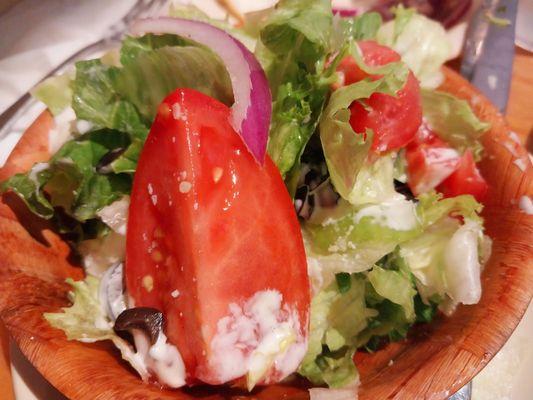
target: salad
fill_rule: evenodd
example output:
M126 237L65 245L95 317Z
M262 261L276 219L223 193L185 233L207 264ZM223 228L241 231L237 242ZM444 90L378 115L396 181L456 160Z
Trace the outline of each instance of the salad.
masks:
M279 382L297 373L315 386L354 393L359 382L354 353L377 351L389 342L402 340L419 325L453 313L458 304L476 304L481 298L481 270L490 256L491 240L485 235L480 211L488 188L476 165L484 153L480 138L490 127L478 119L466 102L437 89L444 79L440 68L452 52L443 27L412 9L395 7L393 20L386 22L374 11L351 17L333 13L329 0L281 0L275 8L253 14L239 27L209 17L193 6L171 4L168 16L136 21L121 47L93 60L79 61L72 70L42 82L32 94L46 104L55 121L49 140L50 160L2 183L2 190L16 192L36 216L50 220L78 257L87 275L83 281L69 281L71 306L43 315L50 325L63 331L68 339L89 342L111 340L143 380L171 388L203 384L231 384L247 388ZM312 397L320 398L325 389L310 389Z

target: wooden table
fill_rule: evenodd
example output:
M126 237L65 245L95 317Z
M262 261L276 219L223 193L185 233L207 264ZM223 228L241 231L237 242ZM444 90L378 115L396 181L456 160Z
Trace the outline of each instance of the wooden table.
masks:
M533 124L533 73L533 54L517 48L514 66L510 97L507 113L506 117L511 127L520 137L524 144L529 139L530 147L532 142ZM4 328L0 321L0 394L3 400L14 400L12 389L9 358L8 336ZM528 150L532 151L531 146Z

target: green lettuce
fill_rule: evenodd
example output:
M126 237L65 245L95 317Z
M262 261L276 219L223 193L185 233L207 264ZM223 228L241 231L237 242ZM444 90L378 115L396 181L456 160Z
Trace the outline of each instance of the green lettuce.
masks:
M399 271L387 270L376 265L368 274L368 278L377 294L386 299L402 307L404 312L406 321L411 322L415 321L414 297L417 293L409 276L406 275Z
M393 261L389 261L387 266L382 267L375 265L370 272L353 274L341 273L336 275L336 280L320 291L312 300L309 345L308 350L298 372L315 384L325 384L333 388L343 387L353 382L357 377L357 371L353 362L353 355L358 348L365 347L370 350L375 350L385 337L390 340L399 340L405 337L408 330L416 320L431 320L435 314L432 306L426 306L417 299L414 281L405 268L401 269L394 263L402 259L395 257Z
M402 60L406 63L420 81L422 87L433 88L439 86L443 79L441 67L449 58L452 50L445 31L441 24L415 12L411 9L406 9L400 6L395 9L395 19L384 24L377 33L378 42L394 49L402 56Z
M446 284L444 260L444 252L447 244L461 224L455 219L446 217L426 229L422 235L410 241L401 244L399 253L411 272L416 277L418 284L418 290L423 300L427 302L431 297L436 295L442 298L446 293Z
M31 90L31 95L45 104L54 116L59 115L64 110L71 105L72 93L71 84L73 77L71 73L64 73L59 75L50 77L46 79Z
M323 113L320 122L320 135L325 157L332 182L339 194L347 200L353 200L353 196L350 196L359 172L365 164L372 143L373 133L370 129L363 133L355 133L349 122L350 114L349 106L355 101L360 101L365 105L364 100L369 98L374 93L382 93L394 96L405 84L407 78L408 70L403 62L392 63L382 67L373 68L365 65L360 54L359 49L355 47L350 52L357 62L360 68L373 75L383 75L380 79L375 80L367 79L339 88L333 92Z
M366 327L368 317L375 316L375 312L366 308L365 299L365 277L353 274L350 278L350 288L342 293L337 283L333 283L316 295L313 299L311 305L311 312L310 333L308 351L301 364L298 372L315 384L326 384L331 387L342 387L351 383L357 378L358 374L352 359L355 349L351 344L352 339Z
M143 380L148 378L149 374L142 362L139 362L139 358L129 343L117 335L113 329L113 324L106 315L99 301L99 289L100 283L99 279L92 276L87 276L83 281L75 281L68 277L66 282L73 287L68 296L72 304L70 307L64 307L61 312L51 313L44 313L43 317L51 326L64 332L68 340L75 340L87 343L92 343L98 341L111 340L116 347L120 350L122 358L131 364L133 368L137 371Z
M145 138L148 132L149 126L147 121L143 121L142 117L132 103L122 98L116 93L115 82L115 76L119 73L120 68L104 64L99 60L77 61L75 79L72 84L73 90L72 106L78 118L88 121L99 127L103 127L129 133L133 136Z
M468 195L462 195L450 198L443 198L442 194L432 191L419 196L418 214L423 226L427 227L435 223L442 218L448 216L466 218L481 221L479 214L482 210L483 206L475 200L474 196Z
M116 336L113 330L112 324L107 317L99 302L99 280L92 276L88 276L84 281L75 281L68 277L66 281L73 289L69 294L69 299L73 304L69 307L63 307L62 312L54 313L44 313L44 317L52 327L60 329L64 332L68 340L77 340L85 342L93 342L103 340L113 340Z
M367 204L376 204L398 196L394 186L395 162L395 154L389 154L381 157L371 163L366 161L359 171L352 189L348 196L348 201L355 206L359 206Z
M291 170L296 171L299 160L305 146L315 130L331 84L335 81L334 64L326 68L325 64L329 51L332 22L331 3L327 0L316 0L304 2L296 0L282 0L268 17L260 31L260 40L257 45L256 54L262 65L268 78L273 98L273 109L268 148L269 154L278 167L283 176L288 175Z
M77 117L91 122L98 127L104 127L128 133L133 138L144 139L153 120L158 106L165 96L178 87L193 88L229 104L232 102L232 93L228 75L221 61L209 50L195 45L174 35L146 35L140 38L125 38L120 54L121 67L105 64L100 60L81 61L76 64L76 75L73 85L73 101L72 105Z
M49 219L54 216L54 208L61 208L63 213L80 222L95 218L98 210L129 193L131 189L131 176L124 174L101 174L97 172L97 167L101 159L114 149L127 146L129 142L128 135L104 129L90 132L64 144L48 163L38 164L26 174L17 174L2 184L2 190L11 189L21 197L32 211L43 218Z
M476 160L480 160L483 147L480 141L483 134L490 128L490 124L482 121L477 117L470 106L467 102L447 93L438 91L424 89L421 91L422 97L423 115L432 130L436 132L440 137L462 153L469 148L473 153Z
M221 60L211 51L203 47L197 46L188 41L173 35L146 35L140 38L126 38L123 42L120 54L123 67L114 79L114 86L117 93L133 104L143 117L151 123L163 98L176 88L181 87L193 88L228 105L233 104L233 92L227 71Z
M441 195L431 192L420 197L419 211L420 219L425 228L421 235L399 245L399 253L408 269L416 277L417 288L423 301L427 304L431 299L436 297L442 299L447 297L466 304L475 303L480 289L479 277L481 266L488 258L486 254L490 251L490 240L483 235L482 220L479 214L483 208L471 195L465 195L443 199ZM464 221L462 224L458 217Z

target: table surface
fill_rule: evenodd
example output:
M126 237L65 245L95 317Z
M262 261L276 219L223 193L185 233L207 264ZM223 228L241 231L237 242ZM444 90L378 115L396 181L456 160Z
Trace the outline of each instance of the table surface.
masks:
M511 127L519 136L524 143L529 142L529 150L532 150L530 146L533 141L532 133L533 131L533 108L530 102L533 95L533 60L533 54L517 48L514 65L509 104L507 110L506 117ZM10 369L8 336L3 326L0 321L0 384L2 400L12 400L14 399Z

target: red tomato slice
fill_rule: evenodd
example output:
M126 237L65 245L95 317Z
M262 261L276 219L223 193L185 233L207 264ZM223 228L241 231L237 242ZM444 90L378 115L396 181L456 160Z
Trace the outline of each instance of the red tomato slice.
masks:
M405 154L407 165L408 183L411 190L416 196L434 189L455 171L460 159L459 153L448 145L432 132L423 124L414 140L407 146Z
M154 307L164 312L167 321L166 333L171 343L176 345L185 363L188 383L198 380L211 384L219 384L244 376L246 360L265 336L280 324L290 325L296 332L295 342L289 346L285 358L277 358L262 379L262 383L277 382L296 368L304 355L308 328L310 296L304 249L300 229L291 200L278 170L268 156L263 167L257 164L229 122L230 109L214 99L190 89L178 89L163 101L142 152L133 184L127 235L126 281L128 292L138 306ZM271 318L268 322L259 319L261 315ZM253 296L259 294L265 295L259 300Z
M422 112L419 82L410 71L405 87L397 93L397 97L379 93L372 94L367 102L371 110L367 110L358 102L354 102L350 108L351 114L350 123L355 132L364 133L367 128L374 130L374 140L371 149L379 153L403 147L413 139L422 121ZM373 41L363 41L357 42L362 52L365 63L370 66L379 66L400 60L400 56L392 49L380 45ZM348 57L341 62L338 69L344 76L344 84L347 85L368 77L366 73L360 69L352 58ZM371 76L372 79L378 79L378 76Z
M469 194L475 197L477 201L482 202L485 198L488 189L488 185L480 173L476 165L471 151L467 150L462 156L456 169L452 174L437 187L437 190L442 193L446 197L453 197L464 194Z

